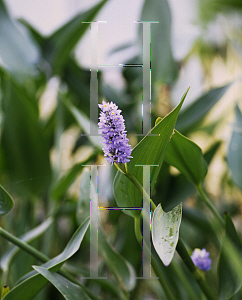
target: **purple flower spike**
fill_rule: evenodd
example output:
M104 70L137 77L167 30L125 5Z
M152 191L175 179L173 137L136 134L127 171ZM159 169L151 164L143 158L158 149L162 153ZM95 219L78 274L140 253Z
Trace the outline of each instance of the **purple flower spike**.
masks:
M110 163L124 163L129 162L132 157L130 155L132 151L131 146L128 144L129 140L126 136L125 126L123 117L121 114L120 116L121 110L119 110L117 105L112 102L111 103L107 103L103 100L99 106L101 109L98 126L99 126L99 133L104 137L101 141L104 146L102 149L104 152L105 159Z
M198 268L202 270L207 271L211 269L211 259L209 257L209 251L208 253L204 247L201 251L201 249L196 248L193 252L191 256L191 258L193 262Z

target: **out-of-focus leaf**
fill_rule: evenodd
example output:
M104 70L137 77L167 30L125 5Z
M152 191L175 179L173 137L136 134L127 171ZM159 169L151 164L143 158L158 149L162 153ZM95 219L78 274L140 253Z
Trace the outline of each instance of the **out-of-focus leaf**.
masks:
M47 230L52 223L53 221L54 220L50 217L42 223L35 228L31 230L19 238L23 241L28 243L38 237ZM14 257L20 250L17 246L13 246L10 250L1 257L0 265L1 269L5 272L9 269L10 264Z
M169 6L167 0L151 0L153 1L145 0L141 16L141 21L158 21L158 24L151 24L151 62L152 78L155 82L172 83L175 79L178 73L178 69L176 64L173 58L171 46L171 14ZM142 32L140 29L140 41L142 41ZM143 25L139 25L140 27Z
M64 66L68 60L71 52L77 44L80 39L84 34L86 30L90 27L90 23L82 23L85 22L91 22L107 1L108 0L103 0L95 6L89 10L83 13L79 14L74 18L50 36L46 41L44 48L44 55L47 60L51 64L52 68L53 74L59 74Z
M157 134L160 136L152 136L146 135L137 145L132 152L133 159L127 164L130 171L138 180L142 186L143 176L143 168L134 165L159 165L156 167L151 167L151 194L153 191L155 182L160 171L163 160L164 160L167 147L173 130L175 125L178 114L188 91L184 94L180 103L176 108L154 127L149 133L152 134ZM117 202L120 207L142 207L142 196L134 186L129 179L125 177L125 175L118 171L115 178L114 183L114 189L115 197ZM132 211L125 210L126 213L134 217L140 214L135 210L130 210Z
M70 186L74 181L79 174L80 174L84 167L83 165L87 164L90 161L96 159L97 156L99 152L99 149L98 151L94 151L85 161L75 164L65 175L61 177L53 187L52 192L52 194L51 194L54 199L60 199L64 194Z
M20 31L16 25L12 21L9 16L5 6L3 0L0 0L0 35L1 39L0 48L0 57L3 63L4 68L11 72L18 81L22 82L25 77L29 76L33 76L34 72L34 66L37 62L39 58L39 51L38 49L26 32L24 33Z
M210 110L220 99L223 96L230 86L230 84L227 84L227 85L220 87L212 89L208 92L203 95L196 100L188 107L182 111L181 112L178 117L176 125L176 129L181 132L190 131L188 132L192 131L196 124L197 125L203 119Z
M68 280L64 277L54 272L42 267L34 266L33 267L34 269L43 276L55 286L63 296L66 300L91 300L91 298L89 297L81 286L75 284Z
M10 290L10 292L1 300L32 300L35 295L45 286L48 280L44 278L38 273L20 283ZM74 234L61 254L60 254L46 263L41 266L48 269L54 271L58 271L64 262L67 260L77 252L79 248L85 234L89 226L90 220L91 219L87 219L77 230Z
M16 187L21 191L33 193L41 193L47 189L51 182L51 170L47 142L44 137L43 130L38 118L38 107L35 99L29 97L24 89L14 83L8 78L4 83L3 107L4 119L2 129L2 135L1 139L4 156L4 162L6 169L11 177L12 182L17 181L18 183Z
M154 247L157 253L165 266L169 265L174 255L179 236L179 230L181 221L182 205L180 204L167 213L164 212L160 204L159 204L155 210L152 219L152 230L151 228L152 235L152 239Z
M83 130L85 133L89 134L90 132L90 124L93 123L90 119L89 119L79 110L73 105L69 102L65 102L66 105L70 111L72 113L78 124ZM93 136L89 135L86 137L88 137L93 145L98 148L102 148L102 144L101 142L102 136ZM98 126L94 124L92 124L92 126L96 126L97 129L98 127ZM97 130L98 132L98 129Z
M231 266L230 257L224 248L226 247L226 241L224 241L222 247L219 259L218 267L219 287L219 299L224 300L230 299L234 295L238 292L240 288L242 283L241 278L238 278L232 265ZM229 240L238 251L242 254L242 244L229 214L227 212L224 216L225 222L225 231L226 231L224 239Z
M76 213L78 222L81 223L81 221L85 219L89 216L90 216L90 168L84 168L84 169L81 176L80 185L80 190Z
M12 198L6 190L0 185L0 215L3 215L9 213L12 209L14 205L14 202Z
M175 167L189 179L194 185L198 185L202 183L207 173L207 164L202 154L201 148L192 141L179 133L175 130L169 143L167 149L165 157L165 161L169 164Z
M236 115L236 120L234 126L234 128L230 142L228 152L228 165L231 172L232 177L233 181L237 184L240 189L242 190L242 171L241 173L242 167L242 157L241 153L242 149L242 136L241 132L239 132L238 128L242 129L242 115L240 110L238 106L236 105L235 109Z
M104 235L102 231L101 226L99 226L98 235L98 250L100 254L106 263L108 267L112 273L115 277L120 286L123 290L128 291L132 290L135 286L136 282L135 272L131 264L126 260L109 244Z
M25 20L21 18L21 19L18 20L29 30L29 31L31 35L37 44L38 44L41 48L43 44L45 40L45 39L39 31L37 31L37 29L33 27L30 23Z

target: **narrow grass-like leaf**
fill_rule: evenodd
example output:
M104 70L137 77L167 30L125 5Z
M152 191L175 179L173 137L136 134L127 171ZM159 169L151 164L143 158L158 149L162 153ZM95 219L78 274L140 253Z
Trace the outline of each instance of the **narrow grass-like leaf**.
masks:
M238 277L232 265L231 266L230 255L226 251L225 247L227 247L226 241L229 240L236 249L242 254L242 244L232 221L231 217L228 213L224 215L225 223L225 231L226 231L219 259L218 267L219 287L219 299L223 300L232 299L232 296L238 292L241 287L242 283L241 278ZM241 262L242 264L242 259Z
M19 238L23 241L28 243L33 240L40 236L42 234L49 228L53 221L53 220L51 217L49 218L39 225L22 236ZM1 269L6 272L9 268L11 262L14 257L20 250L17 246L14 246L4 254L1 258L0 265Z
M39 50L28 35L22 31L18 28L16 23L14 24L9 16L6 8L4 4L3 0L0 0L0 35L1 39L0 48L0 56L2 61L5 68L12 73L17 81L21 82L28 77L33 76L35 70L34 64L36 64L39 58Z
M75 284L70 281L64 277L54 272L42 267L34 266L33 267L34 269L43 276L55 286L63 296L66 300L91 300L91 299L86 293L81 286Z
M12 198L6 190L0 185L0 215L3 215L9 213L12 209L14 205L14 202Z
M202 120L214 105L218 102L228 89L229 88L231 84L227 84L227 85L220 87L212 89L208 92L204 94L197 99L189 106L180 113L176 124L176 129L181 132L192 131L195 126L198 123Z
M128 291L132 290L135 286L136 283L135 272L131 264L120 255L109 243L106 239L101 229L101 226L99 226L98 237L99 243L98 245L99 249L98 249L100 254L106 263L108 267L112 273L115 277L120 286L123 290Z
M48 280L43 277L38 273L34 275L23 281L17 285L12 289L10 291L2 300L32 300L35 295L45 286ZM88 218L77 230L74 234L61 254L60 254L46 263L41 266L48 269L50 269L53 271L58 271L64 262L76 253L79 248L85 234L89 226L90 221Z
M71 52L77 44L80 39L84 34L86 30L90 27L90 23L82 23L85 22L91 22L107 1L108 0L103 0L95 6L89 10L83 13L79 14L66 24L51 35L44 46L44 55L51 65L53 70L53 74L59 74L64 66L68 60L69 56Z
M179 133L175 130L174 134L173 134L169 144L168 145L165 158L165 161L169 164L175 167L189 179L194 185L198 185L202 183L207 173L207 164L202 154L201 148L192 141Z
M146 135L135 147L132 152L133 159L127 164L130 172L140 183L142 186L143 176L143 167L134 165L159 165L156 167L151 167L151 194L154 188L154 185L162 165L170 138L173 132L177 117L188 90L187 90L182 99L179 105L150 131L150 134L157 134L157 136ZM121 207L142 207L142 196L126 176L120 172L117 172L114 182L114 192L117 203ZM124 212L134 217L140 214L138 210L125 210Z
M242 167L242 157L241 153L242 149L242 133L241 135L242 127L242 114L237 104L235 108L236 118L234 128L230 142L228 152L228 161L229 169L230 169L233 181L237 184L240 189L242 190L242 171L241 173Z
M179 236L179 231L181 220L182 209L182 205L180 204L174 208L168 213L164 212L160 204L159 204L155 210L152 219L152 239L154 247L157 253L165 266L169 265L174 255Z

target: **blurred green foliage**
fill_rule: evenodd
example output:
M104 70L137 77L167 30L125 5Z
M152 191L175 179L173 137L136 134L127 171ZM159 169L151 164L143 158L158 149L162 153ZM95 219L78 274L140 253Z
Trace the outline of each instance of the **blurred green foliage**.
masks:
M90 70L85 68L75 59L74 50L90 25L81 21L93 21L108 1L104 0L89 10L79 14L49 36L44 36L24 20L12 21L4 2L0 0L0 117L1 131L0 164L1 184L9 193L0 187L0 226L47 257L54 257L61 253L89 211L89 190L84 189L90 180L89 173L82 165L103 163L101 147L95 138L88 138L81 135L88 132L90 109ZM185 58L176 62L172 49L172 14L167 0L145 0L140 19L146 21L157 19L161 23L152 25L151 49L152 73L152 127L159 116L165 119L152 130L156 131L164 125L161 146L153 145L151 160L156 156L163 162L152 178L152 198L156 205L160 203L166 213L182 201L183 207L180 235L189 250L206 247L211 252L212 268L206 275L210 288L223 299L228 299L235 292L234 300L241 300L240 282L221 244L220 234L216 234L217 224L197 194L195 186L201 184L205 177L205 186L220 213L229 212L225 217L226 236L231 236L236 250L241 251L241 227L242 222L241 207L242 172L241 109L240 94L227 98L225 114L219 110L220 99L227 96L237 78L231 76L227 82L217 85L212 75L215 68L229 69L241 67L242 41L241 28L229 28L222 42L208 39L209 26L221 16L226 20L235 14L241 16L242 1L238 0L228 1L216 0L199 2L199 18L196 23L200 33ZM65 263L65 270L71 277L67 279L42 267L34 268L58 288L59 283L63 284L62 294L66 293L66 285L71 284L83 298L120 299L167 299L158 281L135 280L135 276L141 276L142 264L142 254L133 229L133 218L121 211L99 211L102 227L100 234L100 255L99 274L106 276L107 280L85 280L82 288L76 286L76 280L89 276L90 236L88 229L84 238L75 240L75 245L82 243L78 252ZM133 148L141 139L134 134L140 133L141 118L139 114L142 91L142 72L137 68L123 68L122 75L125 84L122 91L117 91L103 80L102 72L98 72L99 102L103 99L115 102L122 111L131 143ZM203 67L203 93L191 101L179 114L175 132L168 145L175 121L164 117L180 99L172 99L172 92L183 75L182 70L195 55ZM1 287L6 284L12 289L19 281L21 277L33 270L31 266L40 264L41 260L30 256L22 250L17 251L0 236L0 247ZM159 268L176 299L203 299L196 282L179 258L175 255L172 264L166 268L157 257ZM123 175L106 166L107 171L99 176L103 183L99 188L100 206L115 207L128 204L124 195L131 194L133 203L137 206L142 197L136 195L137 191L127 184L120 188ZM47 86L54 77L58 82L58 90L51 113L42 117L41 106ZM63 299L60 293L49 284L34 299ZM144 155L151 144L147 137L135 148L136 160ZM143 57L136 55L127 61L128 65L142 62ZM222 140L216 133L227 131L228 123L234 122ZM137 32L137 44L142 52L141 32ZM168 154L158 152L163 144L167 144ZM3 299L17 299L13 291L12 297L10 293ZM75 140L69 145L68 136L73 134ZM26 300L24 291L26 286L22 283L22 299ZM1 216L11 210L13 202L10 193L15 201L14 209L8 214ZM195 139L203 151L189 139ZM183 85L181 97L188 87ZM113 180L116 196L116 200L112 189ZM3 264L6 260L9 256L7 267ZM232 219L238 231L236 235ZM47 105L52 106L52 98ZM219 60L220 66L214 65ZM232 277L234 285L230 285ZM25 31L20 30L24 25ZM122 47L116 50L123 51ZM141 181L142 171L139 175Z

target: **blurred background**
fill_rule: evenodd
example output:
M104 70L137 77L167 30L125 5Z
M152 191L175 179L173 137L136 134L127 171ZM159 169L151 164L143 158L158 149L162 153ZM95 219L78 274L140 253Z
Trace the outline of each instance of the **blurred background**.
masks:
M61 251L76 228L89 214L88 207L89 195L81 192L89 181L88 172L81 164L96 163L105 163L98 138L88 138L80 135L89 132L90 102L90 25L81 21L107 21L98 25L98 61L99 65L112 64L142 64L142 42L141 25L133 21L160 21L151 25L152 127L157 117L163 117L177 105L186 89L190 88L177 122L176 129L199 145L208 163L208 173L204 184L210 197L220 212L229 211L241 236L242 234L242 196L242 138L241 89L242 71L242 0L181 0L125 1L111 0L107 1L49 0L0 0L0 122L1 126L0 171L1 183L15 199L15 206L12 212L0 219L0 225L19 237L43 222L49 216L54 216L53 224L33 237L30 242L40 250L52 257ZM210 252L215 266L217 262L218 250L209 218L210 214L201 202L191 183L173 167L164 162L157 181L153 197L155 204L161 203L166 212L183 201L183 214L181 235L189 249L206 247ZM135 135L141 131L142 68L100 67L98 73L99 103L104 99L115 102L123 112L131 145L135 146L140 138ZM136 272L140 273L140 250L134 236L132 218L120 211L101 211L100 215L107 238L124 258L132 264ZM9 263L7 269L2 270L12 287L22 275L31 270L34 260L20 251ZM100 206L117 206L113 195L112 184L116 169L107 166L100 169L99 196ZM133 299L154 299L163 293L156 284L148 283L143 286L139 283L132 292ZM189 298L166 268L165 277L174 287L174 292L185 299ZM88 271L88 263L79 255L74 261L78 266L73 272L80 275ZM1 238L0 256L5 257L11 246ZM89 284L111 300L113 291L106 291L103 286ZM212 286L218 286L215 267L208 275ZM49 299L54 291L46 288L36 299ZM87 236L81 251L88 255L89 244ZM75 264L70 262L70 269Z

